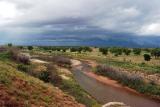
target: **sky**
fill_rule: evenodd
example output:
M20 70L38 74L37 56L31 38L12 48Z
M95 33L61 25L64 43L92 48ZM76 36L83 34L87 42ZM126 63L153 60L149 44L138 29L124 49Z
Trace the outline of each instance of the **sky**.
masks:
M139 36L146 36L150 35L159 36L160 34L160 0L153 0L149 1L145 0L0 0L0 36L4 35L23 35L38 34L42 34L46 32L65 32L70 31L74 32L101 31L105 32L109 31L116 32L121 32L132 33Z

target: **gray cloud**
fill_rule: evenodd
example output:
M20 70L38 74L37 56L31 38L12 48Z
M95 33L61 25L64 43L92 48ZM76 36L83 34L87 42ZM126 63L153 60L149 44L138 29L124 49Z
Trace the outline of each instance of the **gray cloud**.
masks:
M88 0L0 0L0 4L5 2L6 7L0 9L0 32L9 32L12 34L24 34L39 33L49 31L60 31L62 32L68 30L79 31L87 30L95 28L105 30L109 30L117 32L125 32L134 33L138 35L159 35L160 31L159 26L160 28L160 1L158 0L147 1L145 0ZM12 7L12 18L7 14L5 14L5 10L1 10L4 9L10 11L9 7Z

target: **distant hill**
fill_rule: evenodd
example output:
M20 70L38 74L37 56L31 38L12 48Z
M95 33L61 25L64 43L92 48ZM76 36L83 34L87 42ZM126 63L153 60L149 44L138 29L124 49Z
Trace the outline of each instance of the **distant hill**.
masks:
M147 36L140 36L128 33L117 33L102 31L96 31L95 29L95 31L71 32L73 31L61 32L47 32L42 34L26 35L14 37L6 38L1 38L0 43L0 44L4 44L11 43L19 45L33 45L52 46L87 46L114 46L133 47L160 47L160 36L149 35Z

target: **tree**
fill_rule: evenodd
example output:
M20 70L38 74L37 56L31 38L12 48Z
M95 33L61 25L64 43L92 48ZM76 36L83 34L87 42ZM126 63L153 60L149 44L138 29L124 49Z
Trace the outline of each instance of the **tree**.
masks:
M151 60L151 56L148 54L144 54L144 60L146 61L150 61Z
M33 50L33 46L28 46L28 50Z
M103 55L107 55L108 53L108 48L99 48L99 50Z
M8 43L8 47L12 47L13 46L12 43Z
M86 52L92 52L92 49L89 47L83 47L83 51Z
M130 49L124 48L123 51L125 55L130 55L131 51Z
M155 57L156 58L160 57L160 49L158 48L156 48L151 51L151 55Z
M141 53L141 49L139 48L135 48L134 47L133 52L135 55L140 55Z
M123 48L117 47L112 47L111 49L110 47L110 52L116 56L121 55L122 55L123 51Z

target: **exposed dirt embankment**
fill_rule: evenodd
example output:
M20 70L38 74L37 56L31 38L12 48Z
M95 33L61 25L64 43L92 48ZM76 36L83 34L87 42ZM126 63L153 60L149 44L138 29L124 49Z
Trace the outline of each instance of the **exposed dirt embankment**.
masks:
M13 66L10 66L10 64L4 63L0 61L0 70L1 68L0 75L0 107L27 107L25 106L34 107L85 107L85 106L76 102L74 98L66 94L65 94L59 89L55 87L50 84L47 84L37 79L26 74L16 70Z

